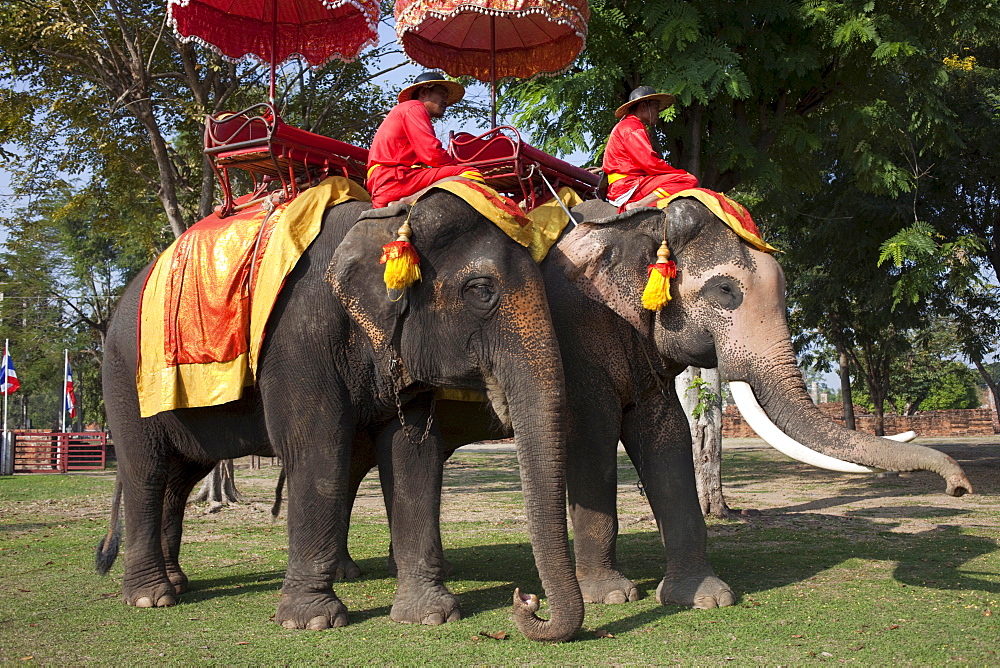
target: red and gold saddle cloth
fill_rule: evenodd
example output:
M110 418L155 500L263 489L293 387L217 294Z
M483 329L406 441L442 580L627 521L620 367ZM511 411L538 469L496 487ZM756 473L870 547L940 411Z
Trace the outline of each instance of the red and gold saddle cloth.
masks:
M348 200L371 201L367 192L357 184L343 177L330 177L269 214L258 205L223 219L213 214L188 229L157 259L144 285L139 313L137 383L141 417L179 408L218 405L239 399L245 386L253 385L266 322L284 281L300 257L319 232L325 209Z
M761 238L759 231L748 210L737 202L720 193L702 188L684 189L665 198L658 199L655 203L656 208L664 209L675 199L686 197L697 199L740 237L759 250L770 253L777 252L776 248L770 245Z

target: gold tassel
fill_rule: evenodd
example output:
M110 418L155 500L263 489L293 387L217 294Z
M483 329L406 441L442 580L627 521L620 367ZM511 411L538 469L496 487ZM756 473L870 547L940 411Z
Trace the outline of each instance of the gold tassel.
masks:
M676 266L674 262L668 259L670 254L666 241L663 241L657 253L657 263L648 265L648 280L642 296L642 304L647 310L659 311L671 298L669 280L676 277Z
M394 290L404 290L415 282L421 279L419 264L419 257L415 248L410 242L411 229L407 219L398 230L398 237L395 241L383 246L383 254L379 262L385 264L384 279L387 289Z

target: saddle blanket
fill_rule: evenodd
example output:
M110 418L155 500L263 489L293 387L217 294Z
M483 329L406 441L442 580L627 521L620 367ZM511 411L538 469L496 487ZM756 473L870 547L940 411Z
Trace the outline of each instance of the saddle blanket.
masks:
M253 385L266 322L286 277L319 232L326 208L350 200L371 201L366 190L344 177L330 177L270 213L258 205L223 219L213 214L189 228L157 259L144 284L139 311L137 381L141 417L179 408L218 405L239 399L245 386Z

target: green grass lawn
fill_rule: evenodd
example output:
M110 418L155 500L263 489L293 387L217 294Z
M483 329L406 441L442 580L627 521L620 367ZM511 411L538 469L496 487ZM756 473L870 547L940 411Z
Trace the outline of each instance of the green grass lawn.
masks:
M727 451L723 470L728 504L762 511L748 520L710 520L709 550L715 569L739 596L735 607L712 610L690 610L656 604L653 594L662 572L662 549L647 506L634 487L635 475L624 454L619 463L620 563L644 595L638 602L621 606L588 605L584 627L574 642L553 646L529 642L516 631L509 612L513 587L541 594L526 536L514 454L459 451L447 465L442 529L446 555L456 569L448 584L462 601L464 620L438 627L403 626L388 620L395 585L384 564L389 538L376 477L372 474L361 489L350 532L350 550L366 575L335 587L352 615L348 627L318 632L285 630L271 621L288 553L283 515L272 523L269 510L278 468L236 472L244 503L207 515L204 505L189 507L181 559L192 586L175 608L145 610L125 607L120 600L121 558L106 579L93 573L94 547L106 530L114 473L0 477L0 660L5 663L127 665L150 663L259 665L288 664L592 664L778 665L829 662L869 665L966 663L995 666L1000 650L1000 438L937 446L960 459L978 494L951 500L938 477L920 472L883 480L815 471L755 446Z

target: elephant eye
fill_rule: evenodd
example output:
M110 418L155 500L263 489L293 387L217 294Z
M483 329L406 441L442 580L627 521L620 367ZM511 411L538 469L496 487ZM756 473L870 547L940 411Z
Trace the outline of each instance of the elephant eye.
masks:
M481 317L488 317L495 309L499 300L498 290L495 280L490 277L479 276L467 280L463 287L462 296L467 308Z
M734 310L742 304L743 298L743 293L737 280L730 276L716 276L706 281L701 290L701 294L703 298L727 310Z

